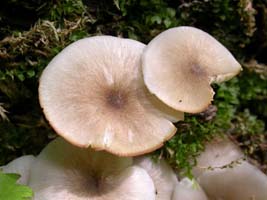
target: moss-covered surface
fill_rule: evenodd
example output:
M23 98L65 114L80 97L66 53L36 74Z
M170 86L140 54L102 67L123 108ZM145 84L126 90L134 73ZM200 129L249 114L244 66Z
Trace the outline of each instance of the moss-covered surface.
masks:
M226 134L239 144L262 169L267 172L267 133L266 129L267 113L267 6L266 0L209 0L205 1L137 0L68 0L54 1L50 0L26 1L13 0L1 3L0 14L0 150L0 166L5 163L23 154L36 154L56 135L45 120L38 103L38 77L51 58L67 45L74 41L87 36L105 34L132 38L147 43L160 32L174 26L187 25L198 27L210 33L226 46L237 57L244 69L239 76L226 83L214 86L216 93L214 104L206 111L197 115L187 115L185 121L177 123L178 132L162 149L158 150L156 154L167 158L172 165L190 174L190 169L194 162L194 158L203 148L203 143L218 134Z

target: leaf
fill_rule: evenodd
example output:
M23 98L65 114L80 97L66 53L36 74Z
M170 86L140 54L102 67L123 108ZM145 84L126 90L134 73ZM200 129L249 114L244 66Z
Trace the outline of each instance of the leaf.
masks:
M122 10L120 8L119 2L120 4L119 0L113 0L114 3L118 10Z
M156 22L157 24L161 24L162 20L160 16L154 15L156 16L151 17L151 22L154 23Z
M20 177L20 175L16 174L5 174L0 171L0 200L30 200L33 195L32 189L27 186L23 185L21 185L17 184L16 182Z

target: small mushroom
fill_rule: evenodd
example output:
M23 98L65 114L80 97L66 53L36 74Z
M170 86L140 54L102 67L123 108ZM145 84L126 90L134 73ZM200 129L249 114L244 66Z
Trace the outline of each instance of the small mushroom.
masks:
M31 167L34 162L35 158L34 156L30 155L25 155L27 156L22 156L12 161L6 165L1 167L0 168L6 173L15 173L20 175L21 176L18 180L17 183L25 185L29 185L28 184L30 173Z
M194 172L200 184L210 199L219 200L266 200L267 194L267 176L257 168L242 158L241 151L232 143L228 140L224 140L220 142L213 142L207 145L206 149L200 156L197 160L198 162L196 168L201 168L201 171L194 169Z
M241 161L240 164L237 164L231 168L211 170L206 172L199 177L199 182L210 198L216 200L261 200L266 200L267 194L267 176L257 168L246 161Z
M196 181L193 181L188 178L183 178L176 186L173 193L172 200L208 200L207 196L206 195L202 189Z
M29 186L34 190L34 200L61 200L65 199L72 200L123 200L155 200L155 190L153 182L145 170L139 167L132 167L132 158L124 158L113 155L103 151L94 151L90 149L79 148L68 143L64 140L59 138L50 143L36 158L36 161L32 167Z
M170 122L183 120L183 113L174 111L150 94L144 84L141 69L141 56L144 49L145 45L134 40L118 38L110 36L96 36L77 41L67 47L53 59L45 69L40 79L39 92L39 99L45 115L48 120L57 133L73 144L80 147L91 147L100 150L105 150L114 154L122 156L127 156L138 155L152 151L162 146L164 142L173 136L176 131L175 126Z
M177 110L190 113L197 113L206 109L213 99L214 92L210 84L213 82L221 82L231 78L240 72L241 66L227 49L215 39L204 31L191 27L178 27L176 28L172 28L163 32L157 36L149 43L144 52L142 59L143 71L145 83L151 93L155 94L157 97L169 106Z
M197 166L193 168L193 173L195 177L199 176L203 173L211 168L220 168L239 161L243 159L244 157L243 153L242 152L237 145L236 145L228 139L226 138L221 138L217 137L212 141L206 144L204 152L201 153L197 158Z
M162 159L161 159L157 161L152 160L149 156L141 156L143 157L138 157L134 159L134 164L145 169L152 179L154 183L156 191L156 200L170 200L175 186L178 182L178 180L174 172L170 166Z

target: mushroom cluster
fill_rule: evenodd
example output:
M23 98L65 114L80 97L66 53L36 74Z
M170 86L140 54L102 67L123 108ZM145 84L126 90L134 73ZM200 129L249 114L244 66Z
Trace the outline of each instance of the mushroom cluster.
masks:
M199 159L199 165L204 164L204 168L195 168L193 172L200 184L186 178L179 182L176 175L170 166L163 159L155 163L149 156L141 156L159 148L176 133L176 128L173 123L182 120L185 112L192 113L202 112L211 103L214 93L210 84L214 82L220 82L230 79L241 71L241 67L229 51L210 35L198 29L190 27L177 27L165 31L157 36L147 45L131 39L125 39L109 36L95 36L77 41L68 46L51 61L42 73L39 86L39 96L40 104L47 119L54 130L61 136L49 144L32 162L30 173L25 183L34 189L34 200L92 200L109 200L113 199L142 200L202 200L213 199L233 200L229 196L217 195L217 187L224 187L230 180L223 181L217 180L217 186L209 184L210 179L221 179L218 173L207 172L203 169L212 162L213 154L207 158L202 154ZM226 157L227 162L243 155L238 151L230 151L230 158ZM241 197L233 196L237 199L247 199L251 192ZM246 162L242 168L255 168ZM238 170L233 175L241 176ZM255 200L263 200L261 195ZM224 164L223 158L219 164ZM224 170L219 173L224 174Z
M68 46L51 61L42 73L39 86L39 97L45 116L57 133L73 144L80 147L91 147L98 150L104 150L120 156L135 156L150 152L158 148L175 134L176 129L172 122L183 120L183 112L202 112L210 103L214 93L209 83L218 82L229 79L238 73L242 68L228 50L212 37L206 33L198 29L190 27L179 27L165 31L153 39L147 46L137 41L109 36L96 36L80 40Z

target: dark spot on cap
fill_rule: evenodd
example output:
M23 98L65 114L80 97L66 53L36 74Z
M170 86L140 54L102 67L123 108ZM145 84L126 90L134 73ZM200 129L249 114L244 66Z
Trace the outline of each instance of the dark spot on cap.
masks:
M120 109L124 107L127 102L127 96L124 92L117 90L112 90L108 92L106 97L107 103L110 106L115 109Z
M199 76L206 76L207 73L206 72L202 67L197 64L192 64L190 69L191 73L196 75Z

